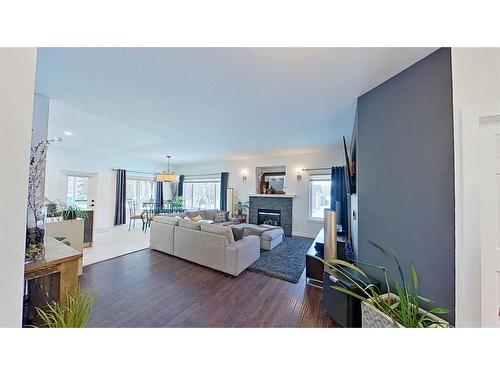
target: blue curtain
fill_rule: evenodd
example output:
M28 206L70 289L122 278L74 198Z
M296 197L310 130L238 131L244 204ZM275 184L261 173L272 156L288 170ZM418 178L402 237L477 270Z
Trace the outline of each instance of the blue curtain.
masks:
M340 218L337 218L337 222L342 225L342 229L343 233L347 233L348 229L347 195L345 181L345 167L332 167L331 174L331 209L336 210L336 202L340 202Z
M126 223L126 171L119 168L116 172L116 193L115 210L114 225L121 225Z
M156 192L155 196L156 208L158 210L163 209L163 182L161 181L157 181L156 184Z
M183 196L183 190L184 180L185 176L184 175L180 175L179 178L178 188L177 195L179 196Z
M220 197L220 210L222 211L226 211L227 209L227 198L228 178L228 172L222 172L221 175Z

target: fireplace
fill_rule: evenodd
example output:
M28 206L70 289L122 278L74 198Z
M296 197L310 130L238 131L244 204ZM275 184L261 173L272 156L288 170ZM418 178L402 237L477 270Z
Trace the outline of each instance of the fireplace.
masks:
M256 224L264 224L277 226L281 226L281 212L280 210L268 209L258 209L258 223Z

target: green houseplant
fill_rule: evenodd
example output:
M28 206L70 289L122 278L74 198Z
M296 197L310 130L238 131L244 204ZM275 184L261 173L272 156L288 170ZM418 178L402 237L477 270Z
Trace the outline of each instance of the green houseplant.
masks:
M62 209L61 214L63 220L73 220L79 218L86 220L88 219L88 215L86 211L82 209L75 205L67 205Z
M381 264L377 265L358 261L356 265L337 259L324 260L317 258L329 267L324 270L334 277L339 274L345 277L357 287L356 292L334 284L333 289L359 299L362 303L363 327L405 327L410 328L441 327L450 327L449 323L437 316L449 313L449 308L435 307L426 312L421 306L422 302L432 306L435 302L422 296L419 291L419 279L416 267L412 262L410 269L411 280L406 280L399 260L395 252L386 250L374 242L370 242L379 252ZM385 287L388 293L384 293L376 286L370 282L365 272L357 265L382 271ZM393 277L383 262L383 258L388 258L395 262L398 272L398 279ZM391 284L396 286L391 288Z
M174 211L182 210L184 206L183 197L181 196L175 195L171 200L171 206Z
M243 202L238 198L236 198L237 203L236 201L235 208L236 210L239 215L243 214L243 212L249 209L249 202Z
M39 327L54 328L80 328L85 327L90 319L93 306L95 302L95 299L91 292L85 289L79 288L73 293L67 295L67 303L65 307L61 307L59 303L49 303L43 309L39 308L36 308L36 312L43 324Z

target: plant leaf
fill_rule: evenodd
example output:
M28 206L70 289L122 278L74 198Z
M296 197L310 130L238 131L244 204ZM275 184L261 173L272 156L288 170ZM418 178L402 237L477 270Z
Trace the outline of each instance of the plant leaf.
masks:
M365 277L367 277L365 273L361 269L350 263L342 260L333 258L326 260L316 256L314 256L314 258L320 261L324 264L328 266L332 266L335 268L334 266L337 265L343 266L352 270L359 273Z
M447 308L437 307L430 310L429 309L429 313L434 314L447 314L451 312L451 310Z
M419 287L419 282L418 275L416 269L416 267L414 263L412 263L410 267L411 271L412 278L413 282L414 290L417 291L418 291Z
M344 287L336 286L329 286L333 289L349 295L358 299L362 301L366 301L368 299L364 297L359 295L360 294L355 293L348 289Z

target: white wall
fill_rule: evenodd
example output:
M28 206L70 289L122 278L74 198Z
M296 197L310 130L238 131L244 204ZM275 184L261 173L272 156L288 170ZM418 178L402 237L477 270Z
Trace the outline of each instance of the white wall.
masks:
M5 198L0 206L0 237L1 241L0 262L0 296L1 300L0 319L0 327L20 327L22 320L22 312L25 236L29 155L30 150L36 62L36 48L0 48L0 195Z
M500 48L452 48L452 55L454 124L455 154L456 238L456 325L463 327L479 327L481 322L481 278L480 235L477 187L478 182L463 184L463 170L474 161L465 159L462 152L464 143L462 130L472 125L464 123L464 113L477 111L484 107L492 105L500 106ZM477 162L472 168L478 168Z
M308 174L303 172L302 181L297 181L297 169L308 168L319 168L343 165L344 161L343 151L342 147L332 147L321 151L310 153L282 155L262 154L251 159L239 160L232 160L198 164L179 166L175 166L174 171L178 174L199 174L229 172L229 188L234 188L235 197L247 202L249 194L256 194L256 167L277 166L287 166L286 194L296 195L293 202L293 235L315 237L322 226L322 223L309 221L308 216L309 199L308 194ZM244 183L241 176L242 170L247 170L247 178Z
M54 101L51 98L49 108L49 138L61 136L65 139L62 143L51 145L48 152L45 188L45 196L52 200L66 201L67 187L67 174L90 174L96 181L95 185L96 191L91 195L95 201L94 225L96 229L112 227L114 223L115 191L115 173L112 169L116 168L154 173L164 169L166 165L161 163L153 162L138 157L131 157L124 153L118 151L110 153L95 151L105 149L106 142L120 142L112 139L102 139L97 131L83 135L77 134L67 136L61 133L61 129L68 127L76 121L87 121L92 129L109 125L116 126L112 121L79 111L61 101ZM75 142L78 136L84 136L88 142ZM90 142L95 138L98 147ZM120 137L126 136L121 132Z
M33 116L32 133L31 142L32 146L38 145L36 144L47 139L48 127L49 105L49 99L41 95L35 94L34 99Z

